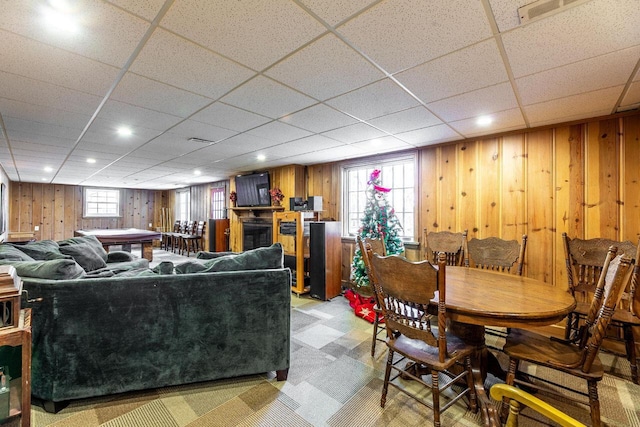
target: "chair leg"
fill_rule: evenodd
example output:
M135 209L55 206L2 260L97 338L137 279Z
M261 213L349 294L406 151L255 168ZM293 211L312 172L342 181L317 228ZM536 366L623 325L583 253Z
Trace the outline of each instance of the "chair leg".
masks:
M516 373L518 369L519 364L519 360L513 359L509 359L509 366L506 378L505 383L513 386L514 384ZM510 399L504 398L502 408L501 415L500 415L502 422L505 422L508 417L509 413Z
M381 399L381 407L384 408L386 403L386 398L388 390L390 376L393 363L393 359L394 353L390 348L388 351L388 355L384 381Z
M633 328L629 325L623 325L623 331L625 343L627 358L630 364L631 374L633 383L640 384L638 376L637 357L636 352L635 341L633 333Z
M379 317L379 313L376 312L374 316L373 331L373 335L371 349L371 356L374 357L377 338L378 329Z
M440 427L441 423L440 422L440 396L438 371L432 370L431 376L432 378L432 391L433 405L434 427Z
M474 382L472 366L470 356L465 359L465 366L467 373L467 386L469 389L469 394L470 392L469 398L470 408L473 413L477 413L478 408L477 401L477 396Z
M591 410L591 419L593 427L601 427L600 407L599 403L597 387L597 381L588 381L588 386L589 402Z

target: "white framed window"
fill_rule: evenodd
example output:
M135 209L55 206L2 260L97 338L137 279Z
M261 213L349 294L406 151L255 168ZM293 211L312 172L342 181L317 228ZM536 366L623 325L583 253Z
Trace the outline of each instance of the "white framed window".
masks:
M186 221L190 221L190 189L177 190L176 194L175 219L177 220Z
M356 236L361 225L361 221L364 215L367 199L366 192L371 173L377 169L381 171L381 185L392 190L386 194L388 203L393 207L403 229L401 236L404 241L415 241L416 193L417 189L416 184L417 180L416 173L416 155L410 155L397 158L380 159L364 164L357 164L343 167L343 219L343 234L350 236Z
M83 217L120 217L120 211L121 191L118 189L96 188L84 188L84 208Z

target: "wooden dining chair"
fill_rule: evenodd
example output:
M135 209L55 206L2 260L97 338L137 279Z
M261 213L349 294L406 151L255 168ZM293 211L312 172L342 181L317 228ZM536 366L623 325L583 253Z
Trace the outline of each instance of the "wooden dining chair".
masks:
M183 246L186 251L188 258L192 250L195 253L202 249L202 241L204 234L206 226L206 221L199 221L194 223L193 228L191 233L185 234L181 236Z
M169 248L172 244L172 238L173 240L175 234L179 233L180 229L181 221L177 219L174 223L171 231L165 232L162 233L161 242L161 249L168 250L169 250Z
M542 366L586 381L588 391L573 390L576 394L588 397L592 425L597 427L601 424L597 385L603 377L603 366L598 356L599 349L604 338L614 310L619 302L632 274L631 258L625 255L614 257L617 251L616 247L612 246L607 253L593 299L590 305L585 325L581 330L579 340L575 343L569 341L555 340L528 330L512 329L502 350L509 358L509 367L506 379L507 385L524 384L534 389L544 388L538 385L515 377L522 362ZM586 402L572 398L573 395L566 392L567 388L565 380L561 384L528 374L530 378L535 379L537 383L544 383L561 388L544 387L547 392L580 403ZM503 405L503 418L506 418L507 405Z
M528 407L562 427L586 427L584 424L564 413L546 402L527 392L513 386L501 383L497 383L490 387L490 395L495 400L510 399L509 408L509 413L505 423L505 427L518 427L518 417L521 410L521 405Z
M363 261L365 265L365 269L368 276L371 269L369 255L370 253L379 254L386 257L386 248L382 240L373 238L357 236L356 239ZM375 354L376 343L379 341L384 342L386 341L378 335L382 334L385 330L385 326L379 322L382 316L380 305L376 299L376 303L373 308L374 312L373 332L371 348L371 356L373 357ZM373 295L377 296L370 279L369 281ZM371 249L368 252L367 248Z
M482 239L473 238L468 241L465 253L465 267L485 269L494 271L510 273L522 276L527 240L527 235L522 235L522 244L515 240L506 240L496 237L490 237ZM510 328L486 327L485 332L490 335L505 338ZM491 347L498 350L497 347Z
M465 254L465 266L491 270L495 271L512 273L521 276L523 272L524 259L527 241L527 235L522 235L522 244L515 240L506 240L496 237L490 237L483 239L473 238L467 242L467 250Z
M468 395L468 406L475 412L477 408L477 400L473 382L471 363L471 355L475 350L475 346L464 343L460 338L446 331L447 318L445 297L446 293L446 256L440 253L436 267L427 261L412 262L398 255L384 257L373 253L368 247L371 266L371 278L380 303L387 330L387 340L388 354L381 400L381 407L385 406L389 385L433 410L434 426L440 426L440 414L464 397ZM405 387L404 378L410 378L430 389L432 396L431 402L417 395L413 386ZM437 291L438 307L433 328L428 308ZM430 384L422 379L422 371L425 366L431 374ZM454 365L461 365L458 371L452 373ZM440 405L440 398L446 399L446 404ZM440 375L448 377L442 384ZM461 387L453 387L454 383Z
M565 332L565 340L576 340L581 326L588 313L590 297L595 291L596 285L601 274L603 262L609 246L617 246L619 254L623 253L637 261L640 257L640 244L636 245L628 241L622 242L602 238L586 239L569 238L564 232L562 236L564 245L566 269L569 289L578 302L575 310L568 316ZM633 329L640 326L640 318L632 313L632 302L638 287L640 271L634 267L634 272L628 288L624 290L621 303L615 311L611 321L610 327L616 329L606 338L624 342L625 348L625 355L630 364L632 381L636 384L640 384L640 379L638 373L638 359Z
M450 266L459 266L463 265L467 242L467 229L462 232L455 233L447 231L435 232L427 232L426 227L423 232L424 236L424 258L432 263L436 263L438 254L441 252L445 253L446 259L446 264Z

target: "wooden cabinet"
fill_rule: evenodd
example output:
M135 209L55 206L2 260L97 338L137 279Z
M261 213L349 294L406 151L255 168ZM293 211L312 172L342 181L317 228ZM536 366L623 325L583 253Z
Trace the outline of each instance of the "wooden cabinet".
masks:
M285 256L289 256L295 259L294 275L293 280L292 291L298 294L308 293L310 289L308 283L309 233L308 222L317 220L318 216L316 212L300 211L273 212L273 243L281 243L284 250Z
M9 419L15 416L21 415L21 426L26 427L30 426L31 398L31 309L24 309L20 311L18 323L16 327L8 327L0 329L0 346L22 346L22 371L20 381L11 381L10 388L10 402Z

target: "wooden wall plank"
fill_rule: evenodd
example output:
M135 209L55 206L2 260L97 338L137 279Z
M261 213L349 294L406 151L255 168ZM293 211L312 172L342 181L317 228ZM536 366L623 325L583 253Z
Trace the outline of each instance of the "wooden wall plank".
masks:
M640 116L631 116L623 119L623 130L622 134L623 140L622 146L624 163L624 177L622 190L621 221L622 227L621 240L629 240L637 244L640 236L640 169L639 165L640 155Z
M497 236L507 240L513 240L522 241L522 235L527 233L526 224L525 175L525 170L526 158L524 146L524 139L522 135L505 136L502 139L500 166L501 174L501 205L500 234Z
M476 237L483 238L494 236L500 238L500 207L501 203L500 180L500 171L501 155L498 139L483 140L479 148L478 154L477 181L478 211L479 215L478 222L478 232Z
M553 211L553 204L554 190L552 178L553 136L551 129L536 132L528 133L526 137L527 167L527 180L528 236L527 257L528 263L527 276L551 283L554 279L552 274L554 262L552 249L554 240Z
M456 231L458 222L457 195L457 149L455 145L440 147L439 154L438 199L438 204L439 214L437 219L438 227L438 231Z
M478 149L479 145L477 141L467 141L458 145L458 171L459 204L458 202L460 220L459 227L455 231L459 231L468 230L468 238L477 237L479 229L477 221L478 217L477 207L478 207L477 193L478 173Z
M438 190L437 155L437 149L434 147L429 147L419 151L419 196L417 209L419 213L420 221L423 230L432 231L437 231L438 227L438 201L437 194ZM424 233L420 233L419 238L422 245L424 245Z

